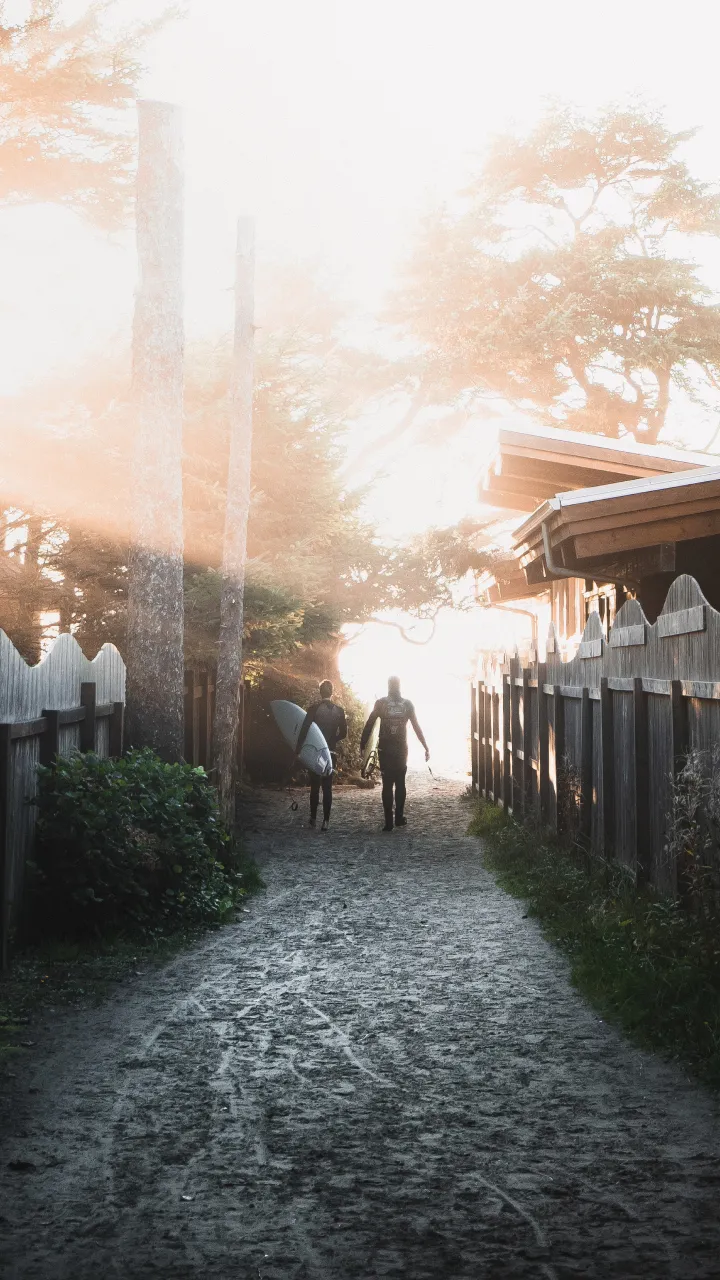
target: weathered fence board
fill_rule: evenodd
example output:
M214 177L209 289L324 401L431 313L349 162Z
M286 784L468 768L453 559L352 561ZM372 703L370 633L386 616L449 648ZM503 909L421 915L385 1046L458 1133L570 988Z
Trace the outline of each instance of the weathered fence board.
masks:
M32 845L36 813L29 801L36 795L38 763L50 761L56 753L93 749L103 755L122 751L122 724L125 695L125 667L119 652L110 644L104 646L92 662L86 658L72 635L60 635L49 654L36 666L28 666L5 634L0 631L0 888L2 893L0 927L3 965L7 962L8 945L16 924L21 901L25 864Z
M214 711L215 705L215 676L211 670L187 668L185 672L184 697L185 713L184 759L196 767L200 766L209 772L212 764Z
M567 822L574 824L573 834L591 848L626 865L638 879L671 893L677 887L677 872L665 852L673 780L690 750L709 750L720 745L720 614L707 603L695 579L683 574L670 586L665 605L655 624L650 623L635 599L624 603L606 642L599 615L591 613L576 656L564 663L552 624L547 645L547 661L541 665L534 657L522 667L518 655L484 654L479 664L479 681L473 699L474 789L520 816L542 821L560 831Z

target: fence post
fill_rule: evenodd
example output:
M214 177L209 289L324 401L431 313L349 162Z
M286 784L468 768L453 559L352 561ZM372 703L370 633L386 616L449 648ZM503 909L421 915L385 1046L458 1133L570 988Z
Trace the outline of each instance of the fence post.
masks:
M485 680L478 683L478 791L480 796L485 796L487 784L486 748L485 744L486 732L486 709Z
M601 677L600 690L603 805L603 851L606 858L613 858L615 845L615 800L614 737L614 716L613 695L606 677Z
M238 762L238 780L242 786L244 771L245 735L246 684L244 677L241 684L240 720L239 731L238 753L239 757Z
M682 771L685 765L688 751L688 728L687 705L682 688L682 681L676 679L671 681L672 746L673 758L673 776L677 777Z
M531 673L529 668L524 668L522 678L522 731L523 753L522 784L522 800L523 816L526 820L531 814L531 790L532 774L531 759L532 755L531 726L532 721L531 710L531 696L530 683Z
M10 808L12 751L11 724L0 724L0 901L2 905L2 915L0 921L1 938L0 943L2 971L6 970L9 963L9 947L13 905L9 890L10 869L9 864Z
M40 737L39 758L40 764L48 767L59 752L59 711L43 709L42 716L46 721L46 729Z
M211 773L214 768L213 762L214 744L214 724L216 697L216 690L217 674L213 671L208 671L207 676L207 724L206 728L207 742L207 762L205 767L207 772ZM215 777L217 780L217 774L215 770Z
M491 689L491 755L492 767L491 771L492 787L492 800L494 804L498 804L500 800L501 757L500 752L501 748L500 707L500 693L495 684Z
M80 752L94 752L96 748L96 682L82 682L80 688L80 705L85 708L85 718L80 723Z
M490 747L492 726L491 705L491 694L486 679L483 683L483 699L482 703L483 713L483 795L488 801L492 791L492 756Z
M519 672L519 660L515 658L510 660L509 691L509 736L510 792L510 804L514 816L518 818L522 817L522 800L521 791L518 781L519 761L517 757L517 752L519 748L519 693L517 683Z
M689 746L687 703L684 699L681 680L675 679L671 681L672 752L672 766L673 780L676 782L686 763ZM679 850L675 867L676 889L682 899L687 899L686 865L686 856L684 850Z
M474 679L470 686L471 701L470 712L470 734L471 756L471 788L473 796L478 795L479 767L479 745L478 722L478 686Z
M593 762L593 710L589 687L583 687L581 705L581 781L580 804L580 836L590 846L592 830Z
M511 675L503 671L502 680L501 745L500 750L502 801L506 813L512 810L512 746L510 742L511 726ZM512 672L512 662L510 666Z
M636 880L638 884L647 884L650 874L650 859L651 855L650 834L648 736L648 719L647 696L643 689L642 677L634 677L633 682L634 765L635 797L635 834Z
M199 677L198 721L197 760L193 763L207 769L209 764L209 752L210 744L208 738L209 700L209 672L205 670L200 672Z
M195 754L194 710L195 676L194 669L185 668L184 677L184 756L186 763L196 765Z
M549 782L554 792L553 821L556 832L560 836L562 829L562 808L561 787L562 769L565 752L565 742L564 705L561 686L553 685L553 710L551 731L549 735L548 754L548 768Z
M119 758L123 755L124 745L124 722L125 704L122 702L113 702L113 710L109 724L109 755L113 758Z
M536 755L538 768L538 804L540 821L546 824L549 820L549 769L548 758L549 736L548 711L548 696L544 690L547 667L545 663L538 663L537 668L538 692L537 739Z

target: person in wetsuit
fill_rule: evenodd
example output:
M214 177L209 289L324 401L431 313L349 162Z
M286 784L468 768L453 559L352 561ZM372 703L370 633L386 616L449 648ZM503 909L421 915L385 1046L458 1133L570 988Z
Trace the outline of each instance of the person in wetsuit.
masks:
M360 746L362 752L369 739L374 725L380 718L380 727L378 745L379 764L382 777L382 800L385 817L384 831L392 831L393 826L404 826L408 823L404 815L408 748L407 739L407 726L409 721L425 751L425 760L429 760L430 753L423 733L418 722L412 702L401 696L400 683L398 677L391 677L388 682L388 696L378 700L363 729Z
M335 749L338 743L347 737L347 723L344 709L332 701L333 685L329 680L324 680L319 687L321 698L309 708L299 734L295 753L300 752L312 723L316 723L325 738L335 764ZM309 825L315 828L321 786L323 798L323 818L321 830L327 832L332 804L332 773L322 777L311 772L310 781L310 816Z

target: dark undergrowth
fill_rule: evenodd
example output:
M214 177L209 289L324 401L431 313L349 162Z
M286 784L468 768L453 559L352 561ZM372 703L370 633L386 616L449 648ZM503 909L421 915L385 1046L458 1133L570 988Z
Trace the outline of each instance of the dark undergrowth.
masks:
M221 927L222 922L208 925L199 925L133 934L120 933L93 940L51 942L21 947L14 953L9 971L0 977L0 1068L10 1075L19 1073L24 1055L35 1048L31 1023L40 1015L64 1006L97 1005L109 996L124 980L149 973L170 961L174 956L196 944L212 930ZM254 864L244 863L246 894L250 894L263 885ZM246 908L239 904L225 916L225 924Z
M624 869L591 857L579 849L558 847L537 832L517 825L499 808L481 801L468 831L484 839L486 861L501 886L528 903L528 914L538 919L547 938L569 956L573 983L606 1019L616 1024L638 1045L660 1051L682 1064L712 1088L720 1090L720 914L714 911L701 916L689 913L676 900L636 889Z
M197 941L205 932L233 919L251 893L263 884L256 867L245 858L238 837L220 821L216 792L203 771L181 763L165 763L151 751L133 751L118 760L77 753L39 770L38 817L33 861L28 864L24 915L12 951L10 970L0 977L0 1059L5 1062L33 1047L25 1029L37 1012L58 1005L97 1002L130 974L147 971Z

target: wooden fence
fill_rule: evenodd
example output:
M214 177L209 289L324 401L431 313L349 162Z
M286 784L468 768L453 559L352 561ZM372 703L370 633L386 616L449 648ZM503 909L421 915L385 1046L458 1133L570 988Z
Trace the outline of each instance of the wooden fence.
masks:
M113 645L104 645L94 660L89 662L72 635L60 635L49 654L37 666L28 666L6 635L0 630L0 886L2 893L0 908L0 929L3 967L7 962L8 946L16 925L22 896L25 865L32 848L36 811L30 802L37 792L37 764L50 762L55 754L67 754L74 749L95 751L104 756L122 753L125 688L125 665Z
M184 697L184 746L185 760L195 766L201 766L215 779L212 773L213 751L213 729L216 685L214 671L210 669L187 668L185 672ZM246 686L244 680L241 686L240 709L237 740L237 757L239 776L243 775L245 733Z
M188 763L209 770L212 758L212 736L215 700L215 676L213 670L188 668L185 671L184 696L184 757Z
M627 601L620 610L606 643L598 614L590 615L576 657L564 663L551 625L545 663L539 663L534 655L524 664L518 656L488 655L481 663L471 699L472 790L523 819L539 820L560 832L569 822L589 848L625 864L639 883L649 883L666 893L677 890L677 867L667 853L667 822L671 804L672 782L692 749L706 751L720 744L720 614L708 604L694 578L684 574L673 582L657 621L650 625L637 600Z

